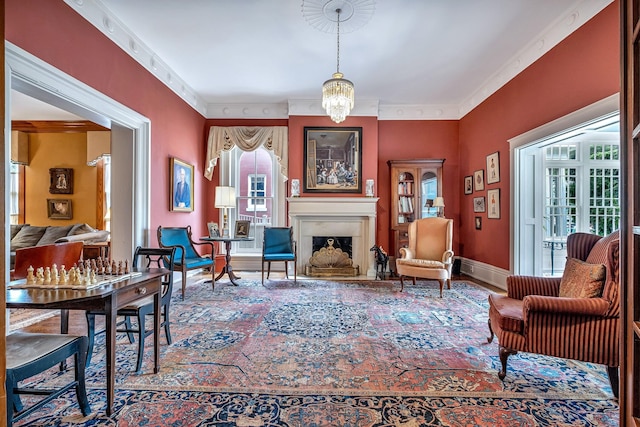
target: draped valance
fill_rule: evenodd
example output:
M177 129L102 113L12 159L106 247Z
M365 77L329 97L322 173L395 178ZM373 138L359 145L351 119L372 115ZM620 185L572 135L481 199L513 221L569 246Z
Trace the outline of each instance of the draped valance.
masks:
M211 181L214 169L220 156L222 151L228 151L237 146L244 151L253 151L262 146L269 150L273 151L281 167L281 173L283 181L288 180L288 128L284 126L260 127L248 127L244 126L230 127L226 127L212 126L209 133L204 176Z

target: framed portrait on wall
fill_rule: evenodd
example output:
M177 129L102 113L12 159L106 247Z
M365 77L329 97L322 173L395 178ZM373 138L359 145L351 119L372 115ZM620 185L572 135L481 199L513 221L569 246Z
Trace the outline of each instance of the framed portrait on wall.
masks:
M487 195L487 202L488 206L487 217L494 219L500 219L500 189L491 189L493 190L488 190Z
M473 176L465 176L464 179L464 194L467 195L472 193L473 191Z
M170 211L178 211L189 212L193 211L194 181L194 166L187 163L179 159L171 157L170 162Z
M479 170L475 171L473 176L474 184L474 191L480 191L484 190L484 170Z
M49 168L50 178L50 186L49 190L50 194L73 194L73 168Z
M322 193L362 193L362 127L348 128L304 127L303 192L309 193L313 192Z
M496 152L487 156L486 161L487 165L486 169L487 171L487 175L486 180L487 184L498 183L500 180L500 171L499 156L499 152Z
M47 211L49 219L73 219L72 210L72 201L69 199L47 199Z

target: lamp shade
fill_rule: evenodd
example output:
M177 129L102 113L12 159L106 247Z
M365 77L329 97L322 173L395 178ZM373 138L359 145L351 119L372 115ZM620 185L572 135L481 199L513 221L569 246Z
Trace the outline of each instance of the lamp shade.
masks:
M217 186L215 192L215 199L214 203L216 208L231 208L235 207L236 200L235 191L235 187L221 186Z
M434 201L432 206L435 207L445 207L444 201L443 197L436 197Z

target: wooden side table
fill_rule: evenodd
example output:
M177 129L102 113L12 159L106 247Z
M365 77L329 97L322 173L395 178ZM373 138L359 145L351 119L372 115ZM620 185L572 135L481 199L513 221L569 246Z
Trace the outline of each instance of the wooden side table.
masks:
M99 242L87 244L84 244L83 248L83 252L82 256L83 260L91 259L100 258L108 259L110 254L110 240L105 242Z

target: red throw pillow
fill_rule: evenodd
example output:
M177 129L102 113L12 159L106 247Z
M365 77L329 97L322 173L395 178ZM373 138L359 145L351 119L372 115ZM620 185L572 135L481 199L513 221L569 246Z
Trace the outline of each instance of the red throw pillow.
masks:
M566 263L559 290L559 297L580 298L590 298L599 297L602 295L606 274L606 267L602 264L590 264L574 258L568 258Z

